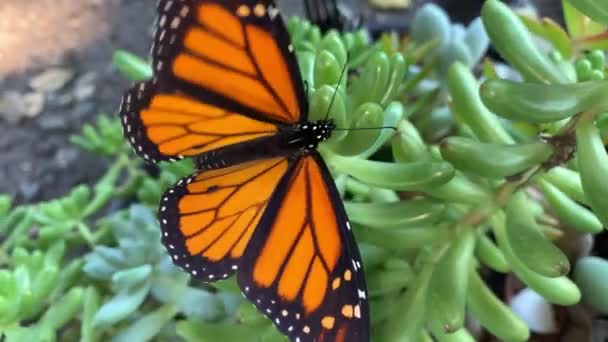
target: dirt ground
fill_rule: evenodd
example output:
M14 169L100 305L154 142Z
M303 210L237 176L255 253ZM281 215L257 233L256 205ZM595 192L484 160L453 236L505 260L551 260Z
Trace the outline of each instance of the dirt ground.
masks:
M52 91L42 90L44 101L41 108L26 108L22 114L0 108L0 193L6 192L16 195L20 202L29 202L51 198L65 193L75 184L94 181L104 171L105 163L95 156L80 151L69 143L69 136L79 132L83 123L92 121L99 113L115 114L123 91L130 84L117 74L111 65L112 52L118 48L127 49L145 57L150 43L150 26L154 19L153 0L39 0L35 1L1 0L0 5L0 101L10 108L11 101L6 99L6 93L30 94L38 92L30 85L37 76L51 68L58 68L73 75L64 86ZM84 87L88 87L88 94L77 94ZM60 82L52 79L46 83Z
M120 77L111 65L112 52L117 48L126 49L145 57L151 42L151 28L154 18L154 0L0 0L0 193L14 194L19 202L34 202L65 194L74 184L94 182L103 171L107 162L80 150L69 143L69 136L79 132L83 123L92 121L99 113L116 114L122 92L129 86L129 82ZM365 7L366 0L351 0L343 2L364 13L372 25L405 25L411 13L411 9L398 15L371 11ZM479 0L442 0L452 13L465 20L479 13ZM301 0L284 0L279 2L287 14L301 13ZM544 0L540 10L552 13L560 0ZM413 1L415 8L425 1Z

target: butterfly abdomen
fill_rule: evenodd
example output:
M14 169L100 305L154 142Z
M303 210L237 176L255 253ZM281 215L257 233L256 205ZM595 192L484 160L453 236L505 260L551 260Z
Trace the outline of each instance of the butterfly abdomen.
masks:
M300 155L316 149L319 143L329 138L336 125L330 120L320 120L314 123L310 122L295 125L284 128L273 136L263 137L245 142L227 146L222 148L205 153L197 157L197 165L201 170L205 170L223 168L247 162L278 157L290 157Z

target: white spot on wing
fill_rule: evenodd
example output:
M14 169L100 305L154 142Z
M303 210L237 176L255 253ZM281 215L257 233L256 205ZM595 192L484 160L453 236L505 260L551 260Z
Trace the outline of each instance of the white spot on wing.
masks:
M271 20L275 20L275 19L278 15L280 13L279 9L273 6L269 6L268 9L268 13Z
M359 289L358 290L358 294L359 298L364 299L366 299L366 295L365 291L363 291Z
M188 15L190 8L188 6L184 5L180 11L180 15L183 17L186 17Z
M173 29L177 29L179 26L181 22L181 19L178 17L174 17L171 23L171 28Z

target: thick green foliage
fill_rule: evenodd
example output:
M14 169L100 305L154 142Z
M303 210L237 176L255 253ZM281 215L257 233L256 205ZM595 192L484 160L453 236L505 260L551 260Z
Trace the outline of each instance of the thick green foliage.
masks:
M529 339L528 327L486 286L483 275L487 269L503 273L511 272L551 303L571 306L582 300L606 314L608 265L602 259L586 259L578 263L575 278L581 289L568 277L569 261L553 242L561 237L563 228L596 235L608 224L606 176L608 161L602 142L608 135L604 49L608 48L603 0L564 1L567 31L554 23L517 15L497 0L486 0L481 17L467 28L452 24L443 10L431 5L422 8L413 22L411 39L402 42L389 34L372 44L362 32L321 34L317 27L294 17L288 24L309 96L311 121L329 115L342 128L396 127L376 130L338 131L319 149L333 172L361 250L368 282L374 341L430 341L433 335L438 341L473 341L464 324L467 312L501 340L522 341ZM159 164L156 178L149 175L124 141L117 117L100 116L95 125L88 125L72 141L81 148L109 159L112 165L94 186L79 186L62 198L34 205L13 206L10 197L0 195L0 331L11 341L139 341L154 340L219 341L285 341L265 318L243 300L233 279L204 286L173 266L161 244L155 210L162 193L178 179L193 172L192 161ZM500 80L492 62L484 63L485 82L481 86L471 70L482 58L490 40L509 65L523 77L523 82ZM114 55L118 69L134 81L148 78L152 73L146 62L122 50ZM546 39L554 51L541 50L532 35ZM597 23L580 24L587 10ZM350 74L338 85L343 68ZM537 200L540 192L547 201Z

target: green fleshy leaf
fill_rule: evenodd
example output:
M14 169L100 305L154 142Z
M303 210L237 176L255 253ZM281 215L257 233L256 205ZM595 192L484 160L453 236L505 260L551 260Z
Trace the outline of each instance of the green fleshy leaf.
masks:
M213 324L200 321L185 321L177 324L177 329L178 335L185 339L188 342L205 342L228 341L251 341L252 336L260 336L259 327L253 327L242 325L217 323Z
M567 34L563 28L556 22L549 18L536 19L520 13L519 17L529 30L534 34L550 42L557 51L565 58L571 58L573 55L573 47Z
M575 281L581 290L582 291L584 304L588 305L603 314L608 313L608 262L604 259L596 257L585 257L578 261L575 269L574 276Z
M412 23L411 35L416 42L423 43L435 40L444 41L448 39L450 35L450 19L444 10L440 7L434 4L427 4L417 11Z
M141 317L125 329L118 332L112 339L113 342L149 341L159 334L163 327L179 312L175 306L165 305Z
M104 258L98 253L91 253L85 257L85 264L83 268L83 271L93 278L102 279L108 279L117 271L117 266L112 264L111 262ZM107 248L108 252L110 250L118 252L118 250L111 249ZM105 248L107 247L100 246L99 248Z
M561 0L565 22L569 33L573 38L580 39L580 38L592 36L605 32L608 27L605 25L592 21L577 9L573 6L572 6L568 0Z
M129 316L138 309L138 308L144 301L150 290L150 283L148 282L136 288L129 291L123 291L114 296L111 300L103 305L96 314L94 318L94 325L98 327L105 327L113 325Z
M145 61L131 53L123 50L118 50L114 53L113 60L115 65L121 73L131 80L136 81L143 81L152 78L152 69L150 65Z
M209 293L209 292L194 288L186 287L177 301L181 312L191 319L199 320L212 321L222 318L226 313L223 303L218 296Z
M149 265L142 265L142 266L120 271L112 275L112 283L114 287L118 290L130 289L138 286L148 279L152 271L152 267Z

